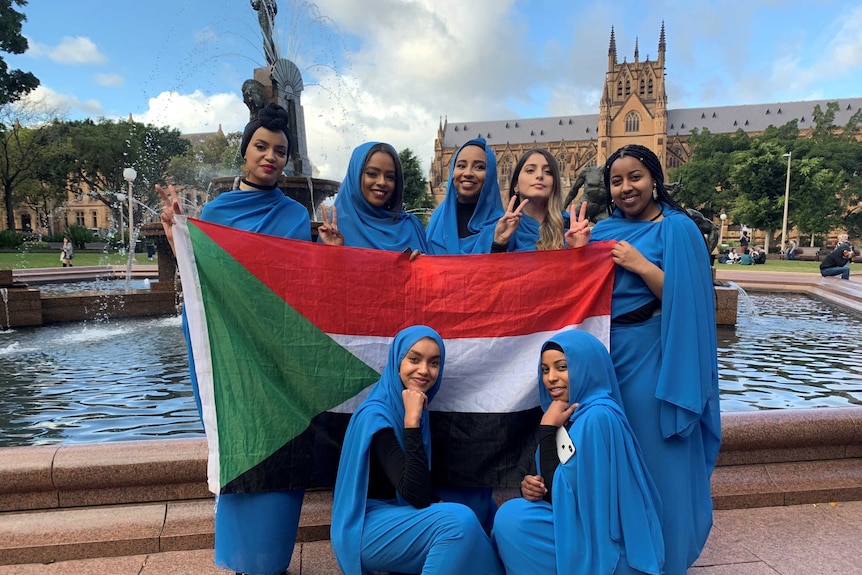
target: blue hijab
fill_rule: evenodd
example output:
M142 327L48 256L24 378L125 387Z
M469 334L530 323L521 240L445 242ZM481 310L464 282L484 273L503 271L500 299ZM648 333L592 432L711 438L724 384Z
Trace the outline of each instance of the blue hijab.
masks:
M393 193L393 199L397 202L398 212L375 207L368 203L362 195L360 185L369 150L379 142L367 142L354 149L345 178L342 182L334 204L336 208L338 220L338 228L342 232L346 246L392 251L415 250L426 252L425 232L421 222L413 215L399 210L402 197L395 197L397 192ZM400 160L394 148L385 144L397 167L400 175ZM403 180L399 185L403 187Z
M493 150L483 138L476 138L462 145L453 157L450 166L446 195L444 199L431 216L426 235L429 253L438 255L451 254L467 254L490 253L496 224L505 212L501 198L497 175L497 161ZM464 148L471 145L478 145L484 149L486 157L486 177L473 213L467 225L471 235L464 238L458 237L457 192L453 180L454 169L459 155Z
M360 551L368 488L370 461L370 445L374 433L386 428L392 428L403 450L403 432L405 411L402 396L404 387L399 374L401 362L414 343L425 337L433 339L440 347L441 357L437 380L427 393L429 403L437 393L442 379L445 360L445 350L442 338L428 326L411 326L397 334L390 348L387 363L380 378L367 398L354 413L348 426L343 444L334 494L331 530L332 547L342 572L348 575L361 575ZM424 444L430 466L431 458L431 447L427 408L422 415L420 426ZM398 502L402 505L408 505L398 493Z
M687 436L695 425L700 425L703 433L706 469L711 473L717 460L721 439L714 295L709 257L702 234L688 215L664 203L659 203L665 217L658 223L627 219L617 208L609 218L597 223L591 233L591 241L627 240L648 259L664 270L665 276L662 296L661 345L664 354L656 389L656 398L661 401L661 433L666 439L675 435ZM655 297L638 275L618 267L615 273L612 303L612 317L634 310L650 301Z
M279 188L267 191L253 190L234 190L223 193L205 205L201 213L202 220L242 230L287 238L311 241L310 222L307 209L296 201L286 196Z
M586 331L570 330L556 335L545 344L553 342L561 347L566 357L569 380L569 402L579 404L570 419L569 433L576 450L574 456L558 467L554 475L552 499L557 570L560 575L586 574L609 575L615 572L623 550L628 564L641 572L659 575L664 561L664 541L659 518L660 500L643 460L639 447L623 410L617 380L609 354L600 341ZM539 371L540 404L546 410L552 400L543 383L540 366Z

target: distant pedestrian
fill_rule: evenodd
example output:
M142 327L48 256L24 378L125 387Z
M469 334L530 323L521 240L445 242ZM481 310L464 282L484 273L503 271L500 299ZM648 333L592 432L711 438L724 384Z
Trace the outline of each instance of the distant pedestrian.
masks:
M840 275L842 279L849 280L850 272L849 264L852 260L853 253L850 248L849 244L839 244L837 248L824 258L820 265L820 272L823 277Z
M743 252L748 246L750 242L749 236L748 236L746 231L742 231L739 241L740 247Z
M148 244L147 245L147 254L148 260L152 261L154 259L155 251L155 245L151 243L150 243Z
M73 267L71 261L74 256L74 250L73 245L68 237L64 237L63 241L63 245L61 249L60 259L62 263L63 267Z

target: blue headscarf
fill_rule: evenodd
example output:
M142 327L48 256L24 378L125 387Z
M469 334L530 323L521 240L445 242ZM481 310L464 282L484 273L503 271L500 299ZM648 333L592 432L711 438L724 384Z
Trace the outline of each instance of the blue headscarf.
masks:
M601 342L584 330L569 330L552 337L542 348L553 342L561 347L566 357L569 382L569 403L579 403L571 418L568 431L576 450L573 457L558 466L554 476L552 501L557 571L560 575L585 573L608 575L614 573L623 551L630 566L644 573L659 575L664 561L664 541L659 518L660 500L643 460L636 440L622 408L618 384L610 356ZM552 400L543 383L539 367L539 393L542 407L546 410Z
M281 237L311 241L310 222L307 209L296 201L286 196L279 188L267 191L253 190L234 190L223 193L205 205L201 213L202 220L242 230Z
M426 232L429 254L465 254L490 253L496 224L505 212L502 203L497 176L497 161L493 150L483 138L476 138L462 145L453 157L451 162L445 198L433 213ZM459 155L464 148L475 144L484 149L486 157L486 176L473 213L468 224L471 235L459 239L458 230L457 205L457 192L453 180L454 169Z
M413 215L400 210L403 192L403 181L398 154L392 146L383 143L396 165L396 170L402 181L398 183L392 197L393 209L389 210L372 206L361 194L362 175L371 148L380 143L376 142L367 142L354 149L345 178L342 182L334 203L337 213L339 230L342 232L346 246L393 251L402 251L408 248L426 253L425 232L421 222Z
M445 360L445 350L443 340L436 331L426 326L413 326L403 330L397 334L390 348L387 363L380 378L367 398L354 413L349 423L342 448L333 500L331 535L332 547L342 572L348 575L361 575L360 551L369 479L370 455L371 440L375 433L386 428L392 428L400 445L404 447L403 432L405 411L402 396L404 387L399 374L400 363L415 342L427 337L434 340L440 348L440 366L436 382L426 393L429 403L438 392L442 379ZM428 414L427 408L422 415L420 426L424 445L430 465L431 459L431 450ZM402 505L408 505L398 493L398 502Z
M591 233L591 241L627 240L665 272L665 278L662 295L661 346L664 354L655 395L661 402L661 437L687 436L697 423L702 427L707 477L715 466L721 442L721 429L718 390L714 294L709 257L702 234L688 215L660 201L664 217L660 222L654 222L626 219L618 207L609 218L597 223ZM639 276L618 267L615 273L612 303L612 318L633 310L656 298Z

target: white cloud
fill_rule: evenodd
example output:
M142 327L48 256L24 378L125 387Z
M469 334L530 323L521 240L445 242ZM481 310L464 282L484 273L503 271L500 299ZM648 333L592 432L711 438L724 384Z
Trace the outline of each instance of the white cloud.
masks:
M104 112L100 103L95 100L87 100L83 101L74 96L66 94L61 94L44 85L40 85L21 100L24 105L34 105L57 111L57 116L62 117L71 114L95 117L101 116Z
M75 65L94 64L100 64L107 61L107 57L100 52L96 44L88 38L80 36L74 37L67 36L63 38L57 46L53 47L30 40L27 55L37 58L47 57L58 63Z
M107 87L120 87L124 85L124 77L120 75L116 74L97 73L95 76L97 84Z
M221 123L224 133L242 130L248 119L247 109L237 94L217 94L209 96L197 90L190 94L182 94L175 92L163 92L154 98L149 99L147 111L133 114L136 121L175 128L185 133L215 132Z

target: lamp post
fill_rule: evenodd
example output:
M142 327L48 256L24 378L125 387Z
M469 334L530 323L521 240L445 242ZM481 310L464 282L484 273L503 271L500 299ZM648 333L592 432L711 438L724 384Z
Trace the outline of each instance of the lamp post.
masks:
M719 248L720 250L723 242L723 236L725 224L727 217L727 213L721 213L719 217L721 222L720 229L719 241L718 242Z
M124 169L123 174L124 179L128 182L128 202L129 246L128 246L130 257L134 257L133 228L133 203L132 186L137 174L136 169L129 167Z
M786 238L788 215L789 194L790 178L791 156L792 152L788 152L782 155L787 158L787 164L786 181L784 202L781 244L781 253L784 254L786 249Z

